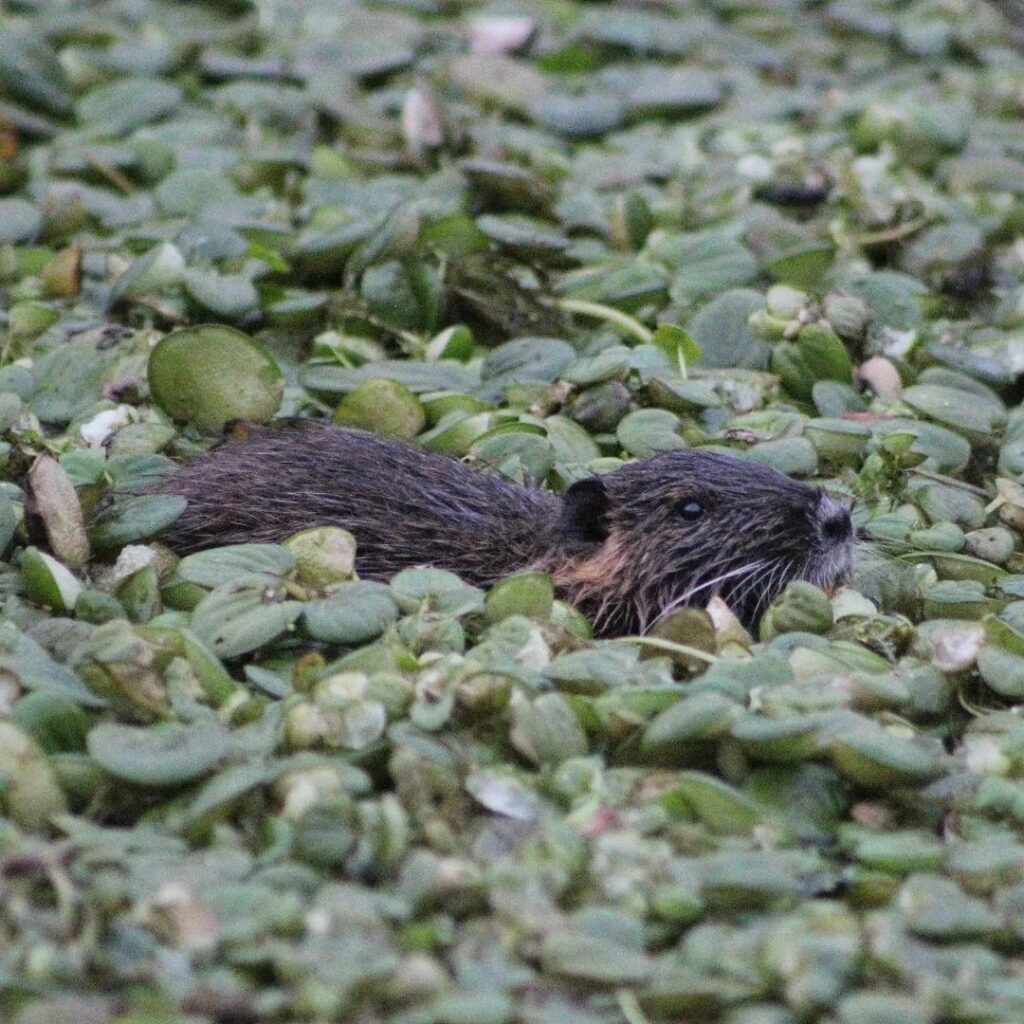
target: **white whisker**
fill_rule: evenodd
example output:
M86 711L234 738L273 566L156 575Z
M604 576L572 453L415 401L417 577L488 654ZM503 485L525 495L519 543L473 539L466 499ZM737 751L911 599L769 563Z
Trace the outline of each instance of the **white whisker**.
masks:
M755 573L765 564L763 560L741 566L719 575L705 582L692 587L674 599L666 606L660 609L651 627L656 625L681 607L688 605L697 594L715 587L727 580L737 577ZM643 634L648 630L644 629Z

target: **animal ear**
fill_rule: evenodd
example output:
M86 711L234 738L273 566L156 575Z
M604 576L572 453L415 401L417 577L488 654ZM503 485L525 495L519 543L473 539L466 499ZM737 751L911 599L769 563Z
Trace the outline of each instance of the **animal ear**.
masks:
M591 476L576 482L569 487L564 496L561 518L561 530L564 540L587 543L601 543L607 538L609 530L608 516L610 504L605 484L598 476Z

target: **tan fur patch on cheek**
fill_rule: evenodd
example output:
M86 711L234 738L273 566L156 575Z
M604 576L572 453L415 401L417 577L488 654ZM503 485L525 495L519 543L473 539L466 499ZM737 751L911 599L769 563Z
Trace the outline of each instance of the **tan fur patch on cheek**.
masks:
M572 560L559 568L555 574L555 581L559 586L573 589L577 588L590 591L601 589L612 589L617 581L623 578L630 562L626 545L621 536L613 533L594 554Z

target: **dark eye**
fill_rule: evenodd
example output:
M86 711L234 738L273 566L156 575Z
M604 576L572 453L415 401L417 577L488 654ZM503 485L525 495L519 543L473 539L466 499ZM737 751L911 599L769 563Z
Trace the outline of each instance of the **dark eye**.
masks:
M683 519L690 521L698 520L704 514L704 507L700 502L691 500L680 505L679 509L679 513Z

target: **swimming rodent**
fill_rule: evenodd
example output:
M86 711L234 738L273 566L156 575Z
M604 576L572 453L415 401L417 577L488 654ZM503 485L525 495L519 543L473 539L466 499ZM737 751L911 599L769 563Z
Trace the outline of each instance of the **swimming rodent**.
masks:
M821 490L793 480L769 467L722 454L690 449L672 450L572 484L562 498L544 489L526 487L407 442L310 421L285 426L246 426L241 439L227 442L181 468L160 490L187 497L188 507L163 536L180 553L245 542L279 542L302 529L333 524L351 531L357 542L356 570L361 577L384 580L407 566L428 565L452 571L470 583L486 586L515 571L531 568L551 572L560 594L589 617L598 636L644 633L672 609L722 596L745 624L752 627L769 602L792 580L803 579L827 588L840 583L852 569L853 533L849 511Z

